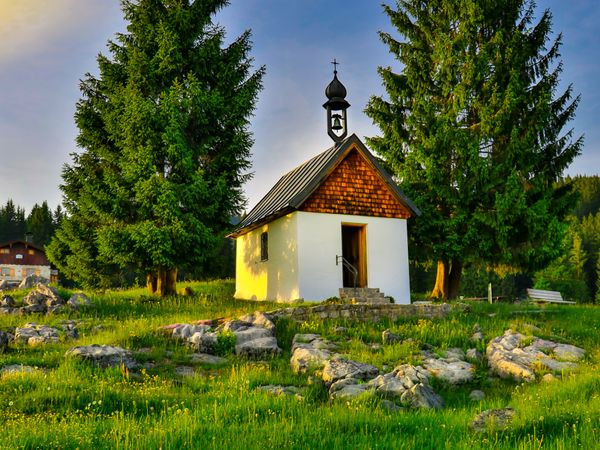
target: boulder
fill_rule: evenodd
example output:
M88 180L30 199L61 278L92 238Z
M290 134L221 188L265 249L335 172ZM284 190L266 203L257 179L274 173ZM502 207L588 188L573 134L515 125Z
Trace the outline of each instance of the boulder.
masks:
M441 358L429 352L423 352L423 366L433 376L453 385L463 384L472 381L474 373L474 366L470 363L464 361L465 355L461 349L450 349L445 352L445 357Z
M322 378L325 383L330 384L334 383L339 380L346 378L353 378L359 380L369 380L376 377L380 371L377 368L371 365L356 361L343 358L336 354L334 357L326 362L323 369Z
M351 378L348 378L335 382L330 388L330 398L335 399L352 400L369 391L373 391L373 387L366 383L359 383L358 379Z
M195 350L202 353L207 353L212 354L216 351L217 343L217 332L210 332L200 331L193 334L188 340L188 341Z
M89 307L91 303L90 299L83 293L76 293L71 296L67 302L67 305L73 309L76 310L86 307Z
M4 353L7 349L9 345L14 339L14 335L8 332L0 331L0 353Z
M310 347L297 347L293 352L290 362L293 373L305 373L309 371L322 369L327 361L332 355L330 351L318 349Z
M102 368L123 366L129 369L136 369L139 365L133 358L131 351L115 346L101 345L93 344L93 345L73 347L65 353L65 357L75 357L92 363Z
M375 393L386 398L399 400L401 403L414 408L442 408L444 404L443 400L428 384L429 372L421 366L401 365L389 373L377 377L368 383L375 388Z
M303 398L302 397L302 389L296 386L272 385L266 385L262 386L258 386L255 390L274 396L294 396L299 399Z
M180 376L185 377L191 377L196 375L195 370L193 367L189 366L177 366L175 369L175 373Z
M384 345L397 343L402 341L402 337L399 335L395 334L389 330L384 330L382 333L382 342Z
M482 353L478 350L474 348L470 348L472 349L467 350L466 354L466 358L473 360L481 360L483 357Z
M172 337L178 339L185 340L189 340L194 334L198 333L203 334L209 331L211 328L210 326L202 325L180 324L182 325L177 326L173 328Z
M250 326L252 327L240 328L232 333L236 336L236 346L239 346L251 341L266 338L273 338L274 336L272 331L268 329L260 327Z
M505 429L513 419L516 413L515 409L509 408L502 409L496 409L486 410L478 414L471 423L470 425L473 430L477 432L482 432L486 430L495 431Z
M12 297L8 295L4 295L0 301L0 307L9 308L15 307L16 303Z
M271 317L263 312L257 311L252 314L244 316L239 318L239 320L247 323L253 326L265 328L274 332L275 330L275 325L271 319Z
M241 343L236 344L235 349L236 354L254 358L259 357L271 357L279 354L281 350L278 346L276 338L273 336L263 336L265 337L260 337L249 340L242 341Z
M34 275L29 275L24 278L21 282L18 287L20 289L29 289L34 287L39 283L48 283L49 280L45 279L45 278Z
M563 344L534 337L528 337L509 329L504 334L490 341L486 349L486 354L490 368L501 377L508 378L513 378L519 381L532 381L536 379L534 368L541 366L554 371L572 370L578 366L573 362L582 359L585 355L585 350L568 344Z
M44 325L39 325L35 323L28 323L21 327L15 329L15 341L18 342L24 343L30 346L36 346L59 342L59 331L55 328Z
M58 292L58 291L55 287L49 286L43 283L37 283L35 287L35 291L36 291L48 299L53 299L59 304L64 303Z
M47 297L41 293L36 290L33 290L27 294L23 300L24 305L45 305Z

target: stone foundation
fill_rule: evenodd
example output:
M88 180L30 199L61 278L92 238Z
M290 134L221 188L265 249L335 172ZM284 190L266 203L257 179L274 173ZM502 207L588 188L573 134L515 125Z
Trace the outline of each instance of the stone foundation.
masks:
M321 305L310 307L291 307L267 312L266 314L275 319L283 317L286 317L296 321L304 321L315 318L326 319L346 319L362 321L378 321L382 319L387 319L396 320L400 318L409 318L413 317L426 318L439 318L447 316L453 308L448 304L414 304L410 305L388 304L331 304L329 305Z

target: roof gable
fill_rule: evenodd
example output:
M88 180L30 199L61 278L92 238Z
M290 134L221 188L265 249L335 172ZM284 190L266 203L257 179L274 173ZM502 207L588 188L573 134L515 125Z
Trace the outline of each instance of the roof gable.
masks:
M246 216L235 231L228 237L237 237L263 224L299 209L322 184L337 166L341 163L351 150L359 152L372 168L380 177L381 181L406 209L410 215L421 215L417 207L406 197L356 135L354 134L294 169L283 176Z
M411 210L397 198L381 176L356 149L352 147L339 164L337 164L328 176L300 207L301 211L335 214L356 215L374 217L399 218L407 219L412 216Z

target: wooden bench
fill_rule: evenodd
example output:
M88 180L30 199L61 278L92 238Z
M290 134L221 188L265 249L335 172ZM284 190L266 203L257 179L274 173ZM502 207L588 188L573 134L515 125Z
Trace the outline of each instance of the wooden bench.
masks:
M527 289L527 293L528 297L537 302L542 302L562 304L576 304L576 302L569 301L565 301L560 293L561 292L533 289Z

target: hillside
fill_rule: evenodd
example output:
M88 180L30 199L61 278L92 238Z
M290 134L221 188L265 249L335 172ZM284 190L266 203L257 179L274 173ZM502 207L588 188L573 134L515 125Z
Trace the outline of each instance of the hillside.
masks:
M0 369L17 363L36 368L31 371L0 374L0 447L5 448L185 448L489 448L592 448L597 445L600 421L600 382L597 376L600 341L598 337L599 311L591 306L538 306L473 303L439 319L409 318L373 323L354 322L343 319L308 320L300 324L284 318L276 321L276 335L281 354L271 359L255 360L231 354L232 346L224 341L218 352L227 360L214 364L192 357L195 351L165 332L163 325L243 315L256 310L271 310L282 306L232 300L233 282L191 283L195 296L160 299L144 297L142 290L117 291L91 295L91 307L47 316L0 315L0 331L12 331L30 321L66 330L75 325L79 337L72 339L62 330L57 342L43 345L11 344L0 357ZM354 400L329 400L327 389L315 375L293 373L290 366L292 339L296 333L315 333L335 344L342 356L370 364L384 373L401 364L421 364L423 347L438 355L455 346L465 351L473 347L485 354L486 343L509 328L531 336L577 345L586 350L586 357L575 372L556 373L555 382L538 381L547 370L536 370L536 381L520 384L490 374L485 359L471 361L475 367L473 380L457 387L433 378L430 385L445 401L444 409L393 408L379 397L364 395ZM92 344L119 346L131 350L139 369L131 370L123 366L105 369L64 356L68 348ZM469 425L480 411L511 407L517 412L506 430L496 428L487 432L474 432ZM299 395L274 396L258 388L267 385L297 386ZM400 342L382 345L382 331L387 330L400 337ZM470 337L478 323L486 340L474 344ZM469 400L472 390L482 390L486 397L480 401ZM10 293L18 302L26 293ZM71 293L61 289L61 297L68 298Z

